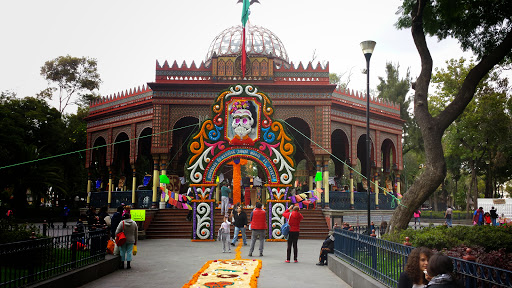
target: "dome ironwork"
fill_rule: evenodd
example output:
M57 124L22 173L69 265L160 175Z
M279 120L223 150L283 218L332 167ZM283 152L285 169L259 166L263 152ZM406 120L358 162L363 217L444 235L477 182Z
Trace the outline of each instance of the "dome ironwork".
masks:
M271 56L278 60L277 62L283 62L289 65L288 55L284 46L279 38L271 31L263 27L254 25L248 25L246 28L246 51L248 56ZM206 63L210 62L213 55L220 56L234 56L241 55L242 35L242 26L238 25L226 29L219 34L212 42L207 53L205 61Z

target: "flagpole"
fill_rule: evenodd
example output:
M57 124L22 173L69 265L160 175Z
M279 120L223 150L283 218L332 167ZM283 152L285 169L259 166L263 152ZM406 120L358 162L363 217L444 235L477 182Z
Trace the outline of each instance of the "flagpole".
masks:
M242 36L243 40L242 41L242 58L241 63L242 75L242 79L245 78L246 64L246 41L245 24L243 27Z
M245 43L246 39L245 27L249 17L249 10L250 4L249 0L243 0L242 16L241 19L243 31L242 32L242 58L241 63L242 75L242 79L245 78L246 64L246 47Z

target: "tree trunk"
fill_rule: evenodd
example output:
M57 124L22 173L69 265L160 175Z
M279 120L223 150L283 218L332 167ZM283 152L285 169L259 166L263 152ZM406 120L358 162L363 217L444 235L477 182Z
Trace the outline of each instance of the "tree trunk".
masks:
M473 189L476 177L475 162L474 160L470 160L469 165L470 168L472 172L471 173L471 177L470 182L469 189L466 195L466 212L469 213L471 209L470 203L470 199L472 199Z
M458 192L458 181L456 178L455 183L455 190L452 194L452 198L451 205L453 207L455 207L455 198Z
M395 210L390 221L389 230L393 232L399 230L406 229L414 211L437 189L445 177L446 173L446 165L441 141L444 132L455 119L461 114L472 99L474 95L476 87L482 78L512 50L512 32L509 32L502 42L476 65L471 69L454 99L449 105L434 118L428 110L428 93L433 67L431 55L426 42L423 26L423 13L428 0L418 0L411 12L412 25L410 30L421 60L421 72L413 86L414 92L414 113L424 141L426 165L425 171L420 175L403 196L401 203Z
M478 203L477 202L479 193L478 192L478 179L476 175L475 175L474 182L474 209L475 211L478 207L477 208ZM474 173L476 174L476 172Z
M435 197L433 197L434 199L434 207L433 211L438 211L438 192L436 191L433 196Z

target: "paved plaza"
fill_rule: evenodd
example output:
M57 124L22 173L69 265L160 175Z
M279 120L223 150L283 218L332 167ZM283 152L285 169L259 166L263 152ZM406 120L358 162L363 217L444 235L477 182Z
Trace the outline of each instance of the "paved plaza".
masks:
M119 270L87 284L81 287L111 287L138 288L146 286L151 287L161 287L176 288L181 287L189 281L192 277L208 260L223 259L233 259L235 255L234 246L231 253L222 253L222 242L192 242L187 239L148 239L138 241L138 253L132 261L132 270ZM325 266L316 266L322 240L299 240L298 244L299 252L298 263L285 263L286 255L286 242L265 242L264 257L248 257L249 246L242 246L242 259L262 259L262 267L258 281L258 287L304 288L311 287L350 287ZM260 241L257 241L255 255L259 255L258 246Z

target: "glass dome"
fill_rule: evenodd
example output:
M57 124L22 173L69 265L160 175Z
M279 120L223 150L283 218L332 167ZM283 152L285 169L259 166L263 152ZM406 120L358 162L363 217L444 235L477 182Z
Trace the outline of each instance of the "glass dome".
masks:
M246 51L248 56L268 56L271 54L277 59L279 59L288 64L288 55L281 41L274 33L267 29L259 26L248 25L246 28ZM241 54L242 34L242 25L237 25L224 30L212 41L204 62L209 63L214 53L218 56L233 56Z

